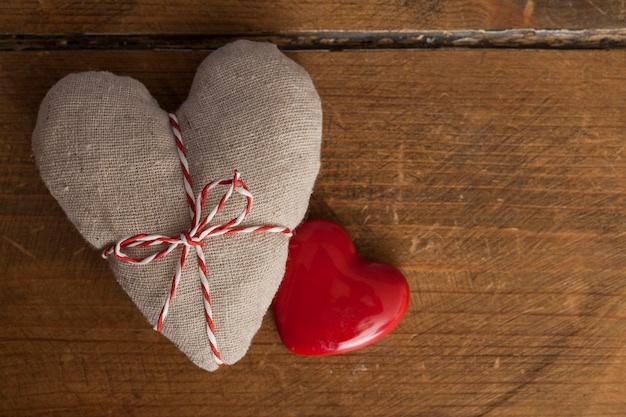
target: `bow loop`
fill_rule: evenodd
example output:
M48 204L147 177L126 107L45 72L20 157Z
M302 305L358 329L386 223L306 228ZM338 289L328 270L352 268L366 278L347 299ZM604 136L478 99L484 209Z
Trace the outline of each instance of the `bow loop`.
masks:
M239 224L247 217L251 210L253 198L246 185L240 178L240 173L235 170L233 178L222 178L208 183L193 200L195 209L192 215L192 223L189 229L181 232L178 236L174 237L152 234L139 234L125 237L109 247L102 254L103 258L108 258L112 253L117 260L144 265L168 254L179 246L201 246L204 239L213 236L245 232L248 228L238 228ZM246 197L246 205L238 216L223 224L208 226L214 217L221 211L232 196L234 191ZM229 185L229 187L214 208L202 220L200 216L209 196L210 191L217 187ZM167 245L167 247L156 253L142 258L136 258L129 255L124 251L128 248L139 247L151 247L159 245ZM292 235L288 228L284 228L286 235Z

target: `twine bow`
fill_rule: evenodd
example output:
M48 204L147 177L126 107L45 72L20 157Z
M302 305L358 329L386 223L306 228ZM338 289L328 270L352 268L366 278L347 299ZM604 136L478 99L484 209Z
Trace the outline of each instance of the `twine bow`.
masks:
M260 232L275 233L292 236L291 229L278 226L260 226L240 227L241 222L250 214L253 197L245 183L240 178L240 173L235 170L233 178L221 178L208 183L196 197L192 191L192 183L179 125L175 114L169 112L169 118L176 141L177 150L184 176L184 185L190 210L191 224L189 229L174 237L155 234L140 234L124 237L103 251L103 259L112 255L118 260L139 265L145 265L167 255L179 247L182 247L180 260L177 264L168 297L165 301L157 322L153 328L160 333L179 283L189 250L195 248L199 267L198 270L202 288L207 334L214 360L219 366L223 365L216 341L206 265L206 260L202 245L205 238L241 233L256 233ZM208 225L235 192L246 198L246 206L238 216L223 224ZM201 215L210 191L219 186L229 186L218 203L203 219ZM159 246L167 245L158 252L142 258L132 257L125 252L126 248Z

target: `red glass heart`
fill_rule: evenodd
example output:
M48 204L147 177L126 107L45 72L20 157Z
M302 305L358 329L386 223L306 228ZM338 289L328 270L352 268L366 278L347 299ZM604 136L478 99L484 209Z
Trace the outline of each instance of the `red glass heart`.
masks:
M358 255L347 232L340 226L328 220L314 219L304 223L296 229L290 243L285 276L273 302L273 309L279 333L283 342L288 349L297 354L318 356L337 354L356 350L378 341L392 330L401 320L407 309L409 301L409 287L403 275L396 269L388 265L370 262Z

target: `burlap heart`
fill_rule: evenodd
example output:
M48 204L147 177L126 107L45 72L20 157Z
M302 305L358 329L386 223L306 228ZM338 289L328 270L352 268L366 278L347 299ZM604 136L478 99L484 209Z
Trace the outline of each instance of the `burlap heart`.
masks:
M91 245L102 250L126 236L144 233L177 237L190 228L189 207L183 185L183 175L168 115L137 80L104 72L87 72L66 76L50 90L42 103L33 137L33 150L42 178L69 218ZM271 225L294 229L304 217L318 170L321 135L321 108L319 98L306 71L269 44L237 41L214 52L199 67L188 98L176 113L185 145L194 194L198 194L205 184L238 171L254 197L252 210L240 226ZM215 334L220 356L224 363L232 364L244 356L283 277L289 237L278 233L219 235L203 241ZM205 310L196 257L189 255L161 331L196 364L208 371L218 367L207 338ZM174 273L180 260L182 245L169 254L146 265L131 264L109 255L110 266L120 284L152 325L156 323L170 291ZM223 224L239 214L246 202L245 198L234 195L210 223ZM155 247L131 249L136 256L157 252ZM212 207L222 198L223 190L207 199L207 207Z

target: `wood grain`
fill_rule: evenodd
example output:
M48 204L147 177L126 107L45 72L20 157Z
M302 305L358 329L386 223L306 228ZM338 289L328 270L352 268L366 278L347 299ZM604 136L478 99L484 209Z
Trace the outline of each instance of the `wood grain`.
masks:
M22 33L44 34L57 33L88 33L95 34L125 33L210 34L214 35L297 32L327 30L408 30L425 29L446 30L469 29L548 28L621 28L626 20L626 8L623 2L611 0L582 0L541 2L532 0L476 0L380 1L373 0L344 2L324 0L318 1L307 0L295 2L290 0L266 1L243 0L237 1L218 0L209 2L200 0L165 1L161 0L107 0L103 1L63 0L4 0L0 5L0 33Z
M39 179L29 146L38 106L48 88L69 72L100 69L133 76L144 82L165 109L176 108L186 96L195 68L206 54L195 52L0 52L0 288L0 416L237 416L606 416L626 414L626 227L625 217L626 51L437 51L298 53L289 55L309 70L322 97L325 117L322 169L311 203L311 216L334 218L348 229L362 255L395 265L405 273L413 295L407 316L393 333L372 347L337 357L311 358L292 355L281 345L270 313L244 361L212 374L197 369L163 337L153 332L114 280L104 261L82 241Z

